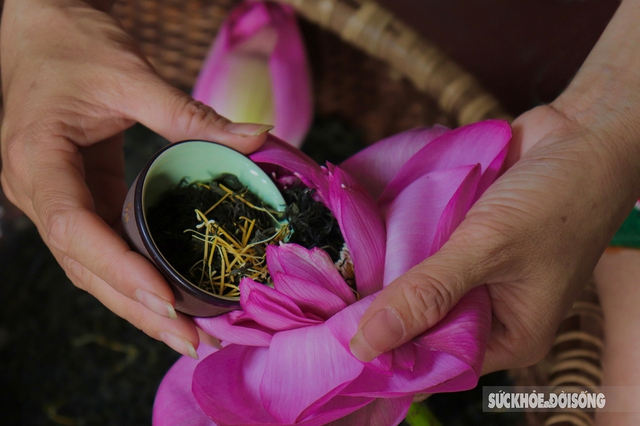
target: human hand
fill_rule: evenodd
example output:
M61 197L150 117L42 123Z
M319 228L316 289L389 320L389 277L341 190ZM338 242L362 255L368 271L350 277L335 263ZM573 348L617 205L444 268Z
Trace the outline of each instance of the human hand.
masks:
M0 49L5 115L2 125L2 184L7 197L32 219L44 240L75 285L91 293L108 308L152 337L162 340L180 353L194 356L199 334L191 320L173 310L174 296L158 271L144 258L130 249L119 235L120 215L126 192L122 151L123 131L137 121L172 141L190 138L217 141L246 153L257 149L266 138L267 126L232 123L165 82L158 76L120 24L98 8L106 9L110 0L5 0L2 19Z
M476 286L486 284L491 301L493 320L482 373L533 364L546 354L559 323L589 277L606 245L640 196L640 49L639 2L625 0L569 87L550 105L537 108L524 114L513 123L514 135L508 161L513 166L483 194L441 250L397 279L381 292L365 313L351 344L352 353L361 360L369 360L408 341L436 324L464 294Z
M492 305L493 322L482 373L532 364L546 354L559 324L586 282L608 241L633 205L638 192L628 175L620 173L626 162L614 144L602 144L606 135L592 132L547 105L528 112L514 122L514 148L510 162L516 161L520 150L528 152L491 186L472 208L463 222L440 251L393 282L379 294L361 320L359 331L351 342L352 353L362 360L369 360L412 339L440 321L460 298L475 286L486 284Z

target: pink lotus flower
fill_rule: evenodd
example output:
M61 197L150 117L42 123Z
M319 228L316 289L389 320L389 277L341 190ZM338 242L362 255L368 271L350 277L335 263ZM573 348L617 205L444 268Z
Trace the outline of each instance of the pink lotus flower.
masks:
M221 28L194 86L193 97L212 107L219 113L233 121L271 124L275 126L273 134L298 147L309 128L312 116L312 106L308 67L303 43L293 10L288 6L272 2L244 2L232 11Z
M154 425L377 425L396 425L405 417L414 394L456 391L476 386L492 321L487 288L479 287L467 294L439 324L412 341L365 364L350 354L349 343L363 314L377 294L386 285L440 248L463 218L471 205L496 178L505 158L511 128L503 121L486 121L450 131L443 127L410 131L376 143L338 166L320 167L296 149L274 138L250 157L267 169L287 170L311 188L336 217L353 260L359 301L326 253L320 249L308 250L292 243L268 247L267 260L274 288L245 279L241 283L241 310L218 317L195 319L201 329L225 342L221 350L200 345L200 362L184 357L173 366L159 388L154 409Z

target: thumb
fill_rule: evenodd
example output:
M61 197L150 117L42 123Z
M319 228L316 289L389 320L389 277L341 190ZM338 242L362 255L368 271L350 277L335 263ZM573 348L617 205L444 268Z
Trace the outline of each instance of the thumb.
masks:
M379 355L402 345L439 322L469 290L484 283L486 275L480 255L472 245L463 246L450 241L440 251L402 275L381 291L362 317L357 332L350 342L350 348L353 355L362 361L369 362Z
M266 141L267 133L273 126L265 124L243 123L234 123L216 113L212 108L198 101L161 79L158 75L151 73L145 74L142 79L128 95L129 103L126 113L130 118L139 122L172 142L188 139L199 139L213 141L228 146L246 154L255 151Z

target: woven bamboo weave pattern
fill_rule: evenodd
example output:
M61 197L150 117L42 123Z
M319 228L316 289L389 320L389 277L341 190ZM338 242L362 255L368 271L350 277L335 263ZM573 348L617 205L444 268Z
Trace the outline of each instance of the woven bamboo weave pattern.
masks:
M488 118L508 118L496 99L480 87L476 80L432 45L422 39L413 31L373 2L345 2L330 0L282 0L295 7L302 16L339 36L350 44L361 49L369 55L386 63L399 75L408 78L418 90L423 92L436 101L439 108L453 119L454 124L462 125ZM211 41L230 7L236 2L229 0L192 0L188 1L170 0L119 0L114 7L113 12L140 43L142 49L163 76L178 86L186 89L192 86Z
M509 118L498 102L492 95L482 89L476 79L443 54L438 48L419 37L416 33L374 2L362 0L353 0L349 2L333 0L281 0L294 6L302 16L339 35L346 41L362 49L372 56L383 60L413 83L417 89L426 93L438 102L439 108L457 118L457 124L462 125L488 118Z
M603 329L604 321L594 282L590 282L563 321L558 331L550 353L544 360L531 367L511 371L517 383L524 386L551 386L567 392L580 392L584 390L595 392L602 383L602 370L601 361L604 334ZM528 424L550 426L594 426L594 413L577 411L561 413L545 412L527 412Z
M113 6L112 13L135 38L143 51L163 77L177 86L184 89L192 87L212 40L230 8L238 1L230 0L204 0L192 1L170 0L120 0Z

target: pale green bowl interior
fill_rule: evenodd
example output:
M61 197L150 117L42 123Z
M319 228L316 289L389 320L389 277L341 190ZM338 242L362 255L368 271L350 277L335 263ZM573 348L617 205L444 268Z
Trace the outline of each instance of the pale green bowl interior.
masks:
M155 204L164 192L175 187L184 178L188 182L201 181L208 181L225 173L232 173L255 194L277 211L284 211L286 204L281 194L271 179L254 163L243 155L229 148L215 143L202 141L188 141L175 144L160 154L149 168L145 180L142 192L143 210L146 216L147 209Z

